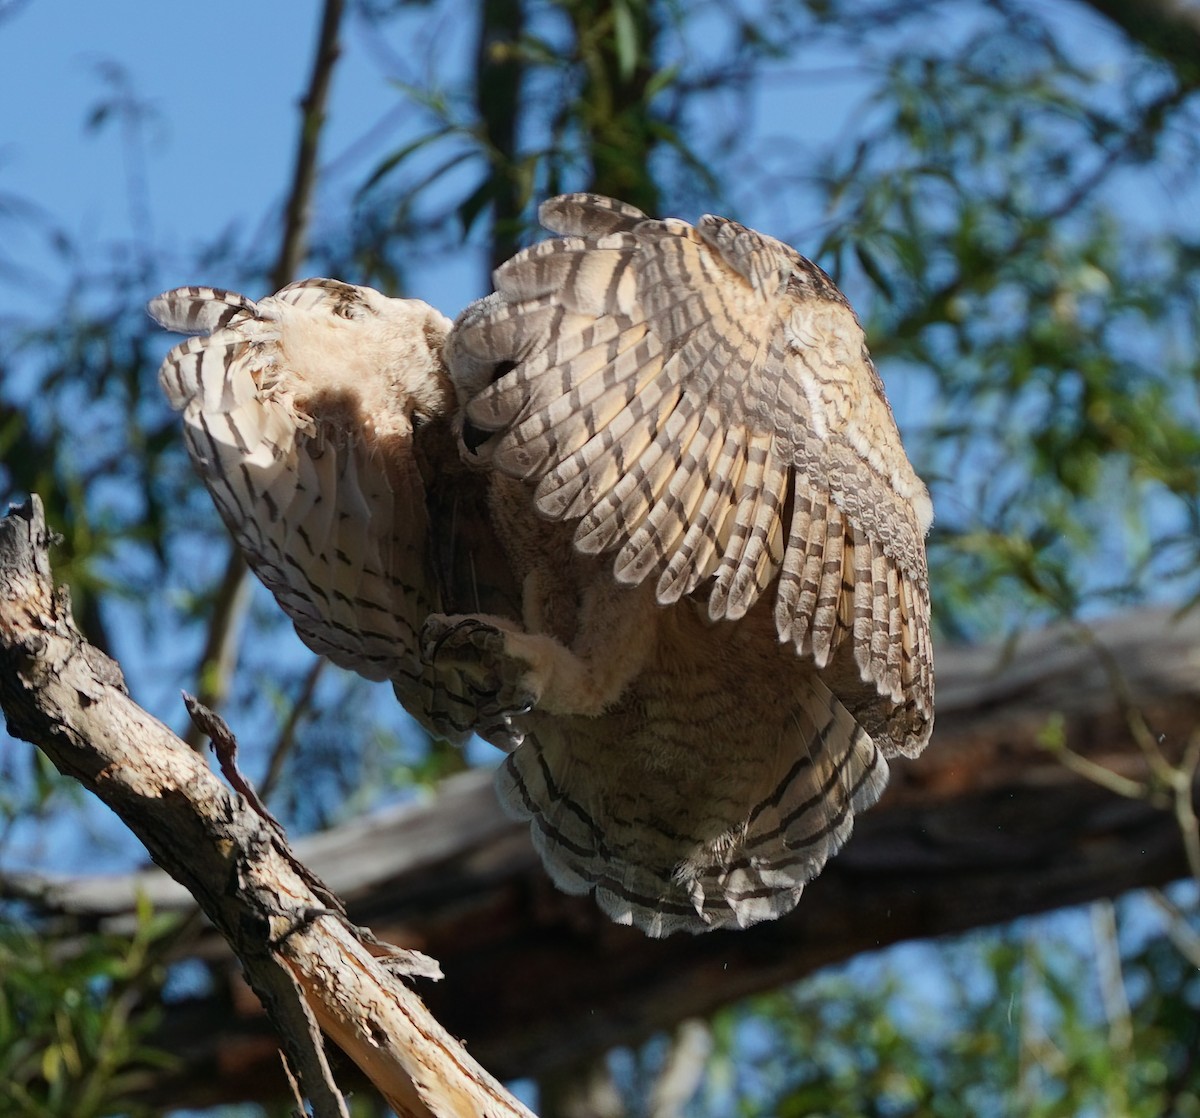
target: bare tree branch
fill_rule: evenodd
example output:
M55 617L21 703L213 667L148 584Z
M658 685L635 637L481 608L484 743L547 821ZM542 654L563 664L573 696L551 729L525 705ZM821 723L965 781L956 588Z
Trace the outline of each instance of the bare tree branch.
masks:
M339 34L346 0L325 0L311 76L306 92L301 101L301 128L290 190L284 216L284 228L279 255L270 278L273 289L279 289L294 279L307 251L307 236L311 218L312 197L315 186L319 139L325 120L334 67L340 54Z
M521 100L524 66L519 45L525 29L524 0L482 0L479 9L479 26L475 60L475 104L491 164L489 178L492 208L489 259L486 281L490 283L491 272L509 259L520 246L520 216L528 197L529 181L522 181L517 161L518 127L522 119Z
M153 859L187 889L242 962L244 975L278 1029L289 1062L319 1118L347 1118L346 1106L331 1076L317 1024L358 1064L401 1118L530 1118L529 1112L464 1052L399 976L404 972L428 973L428 960L418 954L409 968L404 953L394 949L377 959L314 876L300 865L277 825L243 796L230 791L188 746L131 700L118 665L84 641L71 616L68 594L54 589L47 554L49 538L39 498L0 520L0 699L11 733L37 744L63 774L74 777L111 807L145 844Z
M292 702L282 726L270 751L267 767L259 788L262 799L268 800L283 772L286 763L296 743L296 733L301 719L312 707L318 681L329 662L323 658L316 658L306 673L298 693Z
M247 565L240 549L230 541L228 545L227 561L217 589L209 619L205 645L196 672L196 685L199 698L204 705L219 708L224 702L236 669L241 625L250 599L251 587ZM189 722L183 737L191 747L199 749L204 739L195 725Z

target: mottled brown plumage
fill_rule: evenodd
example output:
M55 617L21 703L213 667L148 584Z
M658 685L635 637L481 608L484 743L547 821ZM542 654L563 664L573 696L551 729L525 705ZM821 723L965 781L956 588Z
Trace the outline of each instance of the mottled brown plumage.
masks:
M787 912L886 783L886 757L920 752L932 728L933 682L924 537L932 515L927 492L910 467L854 313L826 274L782 243L720 218L655 221L611 199L571 194L545 203L540 218L558 237L529 247L495 272L496 293L468 308L453 326L429 307L327 280L306 280L256 304L225 292L190 287L158 297L151 310L166 327L209 335L181 343L163 363L162 384L184 417L190 451L234 535L311 647L368 676L392 680L402 704L433 732L458 740L474 730L509 752L497 782L504 803L529 823L553 879L568 892L593 891L608 915L656 935L751 923Z

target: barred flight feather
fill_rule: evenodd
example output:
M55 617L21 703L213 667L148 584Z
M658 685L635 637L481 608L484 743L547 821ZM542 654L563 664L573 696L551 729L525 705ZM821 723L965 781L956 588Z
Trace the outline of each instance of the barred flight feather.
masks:
M853 316L828 277L786 247L732 222L706 217L697 229L677 221L639 221L624 209L612 229L592 197L556 199L550 220L565 238L536 245L499 269L493 314L460 323L461 342L502 319L510 352L537 352L467 404L472 420L496 431L496 467L538 483L539 512L577 521L576 543L587 552L615 551L614 572L622 580L639 580L656 571L666 605L713 573L711 563L697 564L697 544L710 538L685 518L676 529L666 510L718 524L716 578L707 591L713 618L744 616L761 594L776 584L780 637L826 661L849 629L865 673L892 697L896 691L876 662L886 660L887 626L873 603L876 582L887 582L868 542L860 566L841 572L843 552L853 561L855 531L870 532L887 564L903 563L901 578L925 579L919 540L927 497L906 463ZM672 499L700 473L703 455L679 455L672 473L664 473L663 444L696 427L679 411L683 406L701 414L715 405L723 430L745 426L748 446L765 437L766 458L748 457L746 481L725 491L726 509ZM638 316L667 359L649 381L628 348L574 365L554 350L582 327ZM830 532L814 542L783 521L787 500L823 503ZM571 310L572 329L547 333L539 312L548 298ZM849 405L850 360L862 360L866 394ZM809 343L828 327L846 331L827 357ZM522 424L505 428L503 417L516 409L497 405L507 395L522 400ZM882 481L878 466L889 451L888 476L903 476L898 498ZM822 440L830 446L836 468L823 474ZM815 435L801 449L789 445L800 429ZM813 301L800 317L789 300L802 296ZM884 452L864 459L857 448L870 445ZM880 501L897 512L887 520L875 509ZM527 333L523 321L525 300L534 314ZM666 391L672 381L687 388L678 394ZM771 481L767 494L758 493L763 477ZM806 576L798 579L801 545ZM794 409L791 428L781 405ZM817 573L816 590L802 588Z

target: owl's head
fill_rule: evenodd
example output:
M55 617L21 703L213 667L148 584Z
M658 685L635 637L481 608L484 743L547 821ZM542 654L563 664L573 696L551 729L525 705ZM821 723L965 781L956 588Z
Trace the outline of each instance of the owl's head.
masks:
M261 315L277 324L275 363L284 374L299 407L336 422L338 400L349 413L346 423L381 434L405 433L420 422L447 413L453 405L453 390L444 364L443 347L451 322L422 301L391 298L369 288L319 278L291 285L258 305Z

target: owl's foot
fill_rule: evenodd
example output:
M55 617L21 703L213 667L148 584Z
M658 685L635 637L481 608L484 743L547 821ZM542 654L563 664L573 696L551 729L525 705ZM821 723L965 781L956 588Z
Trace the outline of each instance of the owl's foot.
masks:
M428 618L421 632L421 655L423 660L441 670L453 669L459 672L475 697L479 715L484 718L528 713L538 700L541 691L534 681L530 662L513 649L520 635L476 616L432 614Z

